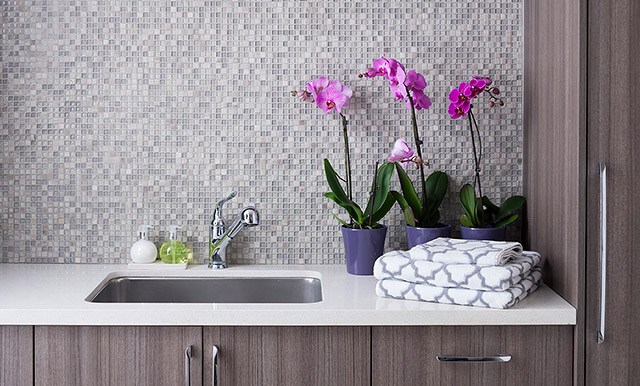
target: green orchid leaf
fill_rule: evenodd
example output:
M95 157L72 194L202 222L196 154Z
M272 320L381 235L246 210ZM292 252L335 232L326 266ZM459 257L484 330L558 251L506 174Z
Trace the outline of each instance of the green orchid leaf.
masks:
M495 217L496 217L496 221L500 221L506 217L510 214L518 210L525 202L525 198L522 196L513 196L506 199L501 206Z
M408 204L404 196L400 192L394 191L390 191L390 195L393 196L398 203L402 210L404 214L407 225L412 226L416 226L415 219L413 212L411 208Z
M348 223L341 219L336 215L332 212L331 213L336 220L337 220L345 226L349 228L352 227Z
M473 224L479 224L476 215L476 200L475 191L472 185L466 184L461 188L460 195L460 200L464 209L466 213L467 219Z
M460 222L462 226L469 227L474 227L474 225L469 219L466 214L462 214L460 217Z
M430 214L439 208L447 192L449 183L449 179L446 173L439 171L435 171L428 176L426 180L426 188L429 214Z
M385 201L378 211L374 212L373 216L372 217L372 223L375 224L383 218L388 213L395 203L396 200L393 195L388 195Z
M490 200L485 194L483 197L483 203L487 210L494 214L496 214L499 210L500 208L498 207L490 201Z
M516 220L519 217L518 214L514 214L502 220L493 225L497 228L503 227L510 224Z
M336 173L329 160L325 158L324 161L324 166L326 179L331 190L339 201L343 203L348 203L351 201L348 197L343 188Z
M352 202L348 203L343 202L338 199L336 195L332 192L327 192L323 194L323 195L333 201L346 210L349 215L355 222L360 223L365 219L363 219L364 215L358 205Z
M413 212L413 217L419 217L422 213L422 205L418 196L411 181L403 167L399 164L395 162L395 167L398 174L402 192L405 200Z
M378 170L377 183L378 187L376 190L375 201L373 211L375 213L383 206L386 201L387 197L389 193L390 182L392 177L394 168L393 163L385 162ZM365 210L365 215L369 215L371 212L371 203L372 201L370 196L367 206ZM372 183L372 192L374 186Z

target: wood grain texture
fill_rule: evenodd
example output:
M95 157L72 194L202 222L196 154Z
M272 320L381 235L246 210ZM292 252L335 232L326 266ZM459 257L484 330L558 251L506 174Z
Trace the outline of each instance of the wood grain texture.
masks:
M636 0L623 0L609 1L589 0L588 93L588 133L589 139L588 170L587 277L586 376L587 386L612 385L638 385L640 381L640 332L637 327L640 316L640 207L638 193L640 189L640 113L637 103L640 99L640 82L638 78L640 71L640 3ZM600 160L607 164L607 267L606 326L604 343L596 344L596 333L599 322L600 273L599 264L599 177L597 165Z
M35 386L112 385L166 386L185 385L184 349L188 346L193 345L191 369L192 385L200 385L202 381L202 354L201 350L202 334L202 327L64 327L35 326Z
M22 386L33 385L33 326L0 326L0 386Z
M502 385L563 386L570 385L572 381L572 360L573 328L569 326L515 326L465 327L372 327L372 385L377 386L410 385L439 386L468 386L487 385L498 386ZM450 363L438 362L435 356L440 354L462 356L482 356L508 354L513 358L507 363Z
M574 385L584 384L584 362L586 226L587 220L584 204L586 197L586 155L587 135L586 131L587 65L587 2L578 0L526 0L524 4L524 103L523 111L524 137L523 188L527 201L523 231L525 248L539 251L546 258L544 281L578 310L574 344Z
M586 196L585 186L586 138L584 104L586 94L584 78L585 55L581 45L583 11L579 0L537 0L524 2L525 9L524 78L524 192L527 199L526 227L527 231L525 239L528 248L538 250L546 259L545 282L574 306L578 306L580 294L579 287L580 278L579 268L584 261L585 213L582 205Z
M317 386L328 385L370 385L370 327L204 327L204 385L211 385L212 362L210 353L212 345L217 345L220 351L218 359L221 385L272 385L287 386L312 385Z

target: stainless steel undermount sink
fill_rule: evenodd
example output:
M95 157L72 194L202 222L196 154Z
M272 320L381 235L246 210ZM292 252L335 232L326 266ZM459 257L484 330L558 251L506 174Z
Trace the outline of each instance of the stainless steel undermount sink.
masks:
M112 278L98 286L85 300L94 303L312 303L322 301L321 279L310 277L231 277L139 276L124 276Z

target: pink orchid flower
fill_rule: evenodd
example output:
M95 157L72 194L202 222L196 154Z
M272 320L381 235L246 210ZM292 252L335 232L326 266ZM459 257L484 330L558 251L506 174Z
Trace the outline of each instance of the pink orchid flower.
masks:
M492 79L488 78L490 77L479 76L474 74L473 76L472 74L472 78L476 80L483 80L487 86L492 84Z
M456 119L466 115L470 108L470 104L469 100L459 104L453 102L449 105L448 112L451 116L452 119Z
M486 86L486 82L483 80L473 79L468 83L467 88L465 91L465 95L466 95L471 99L472 99L479 95L484 91Z
M318 94L322 92L329 84L329 80L325 77L320 77L307 84L307 89L312 96L314 101L318 99Z
M412 158L415 154L414 152L403 139L398 139L395 143L391 155L388 160L391 162L398 162L405 168L410 163Z
M422 90L414 90L413 94L413 98L414 106L416 110L427 109L432 105L430 98L426 95L424 93ZM411 108L409 101L407 101L407 108Z
M414 70L410 70L407 74L406 79L404 82L408 89L414 91L420 90L421 92L426 86L426 82L424 76Z
M341 114L341 108L348 105L349 99L352 95L352 91L349 87L341 85L339 81L333 81L328 86L318 93L316 101L317 104L323 111L326 114L334 110Z
M458 88L452 89L449 95L449 100L455 104L469 103L469 99L470 93L468 96L467 93L469 92L468 87L468 83L462 82Z
M399 100L403 100L408 97L407 96L407 91L405 87L403 86L390 86L390 90L393 92L394 96L394 100L398 101Z

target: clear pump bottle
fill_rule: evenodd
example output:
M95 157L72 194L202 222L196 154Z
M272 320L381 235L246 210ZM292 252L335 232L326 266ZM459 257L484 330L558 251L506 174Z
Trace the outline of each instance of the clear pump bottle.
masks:
M169 228L169 240L162 245L160 251L160 257L162 261L166 264L180 264L186 262L188 259L188 249L182 242L177 239L177 231L182 227L175 225L171 225Z

